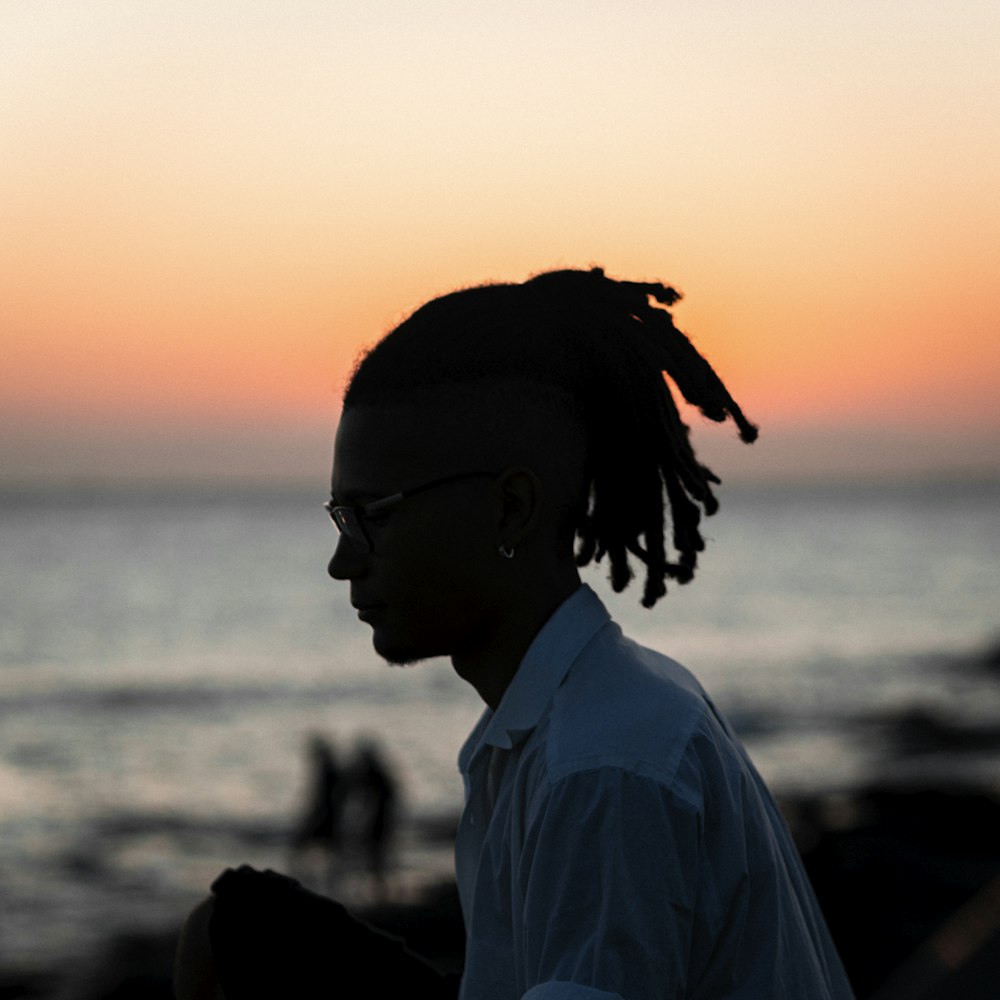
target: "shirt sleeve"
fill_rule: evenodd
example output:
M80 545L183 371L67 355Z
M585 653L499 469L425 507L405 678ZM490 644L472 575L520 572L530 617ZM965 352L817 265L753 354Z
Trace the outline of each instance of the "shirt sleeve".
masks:
M616 996L629 1000L682 997L686 991L699 868L700 821L698 811L655 780L613 766L569 774L545 790L530 810L515 878L515 951L520 950L530 1000L590 1000Z

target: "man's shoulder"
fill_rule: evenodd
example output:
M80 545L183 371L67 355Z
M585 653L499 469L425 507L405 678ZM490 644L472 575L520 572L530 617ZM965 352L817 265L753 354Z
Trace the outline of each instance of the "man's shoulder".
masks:
M668 656L642 646L624 636L616 625L611 624L600 630L580 654L554 697L546 732L546 757L550 781L557 781L572 773L603 767L617 768L644 775L663 784L674 785L684 756L696 732L704 729L715 713L699 683L688 670Z

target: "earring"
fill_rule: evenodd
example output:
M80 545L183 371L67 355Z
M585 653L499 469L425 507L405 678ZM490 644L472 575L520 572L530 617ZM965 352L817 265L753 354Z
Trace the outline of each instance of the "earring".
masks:
M498 546L498 551L505 559L514 559L514 550L513 546L509 546L501 541Z

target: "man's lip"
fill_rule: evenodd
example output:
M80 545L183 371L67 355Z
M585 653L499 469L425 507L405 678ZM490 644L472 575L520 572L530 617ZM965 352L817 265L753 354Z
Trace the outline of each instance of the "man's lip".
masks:
M370 604L368 605L355 606L358 618L365 622L368 618L384 606L376 604Z

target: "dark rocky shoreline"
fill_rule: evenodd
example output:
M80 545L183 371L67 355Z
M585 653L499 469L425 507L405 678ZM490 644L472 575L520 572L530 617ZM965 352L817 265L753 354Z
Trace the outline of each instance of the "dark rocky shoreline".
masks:
M972 755L1000 750L1000 728L990 725L972 729L953 725L946 717L920 710L887 719L867 720L885 730L887 777L851 791L778 797L860 1000L994 1000L1000 993L1000 778L985 783L969 765ZM113 936L86 967L0 971L0 1000L169 1000L172 957L182 913L174 926ZM430 885L414 898L358 908L359 916L400 938L444 972L462 967L463 930L455 885L443 880ZM419 830L419 839L430 844L455 828L453 817Z

